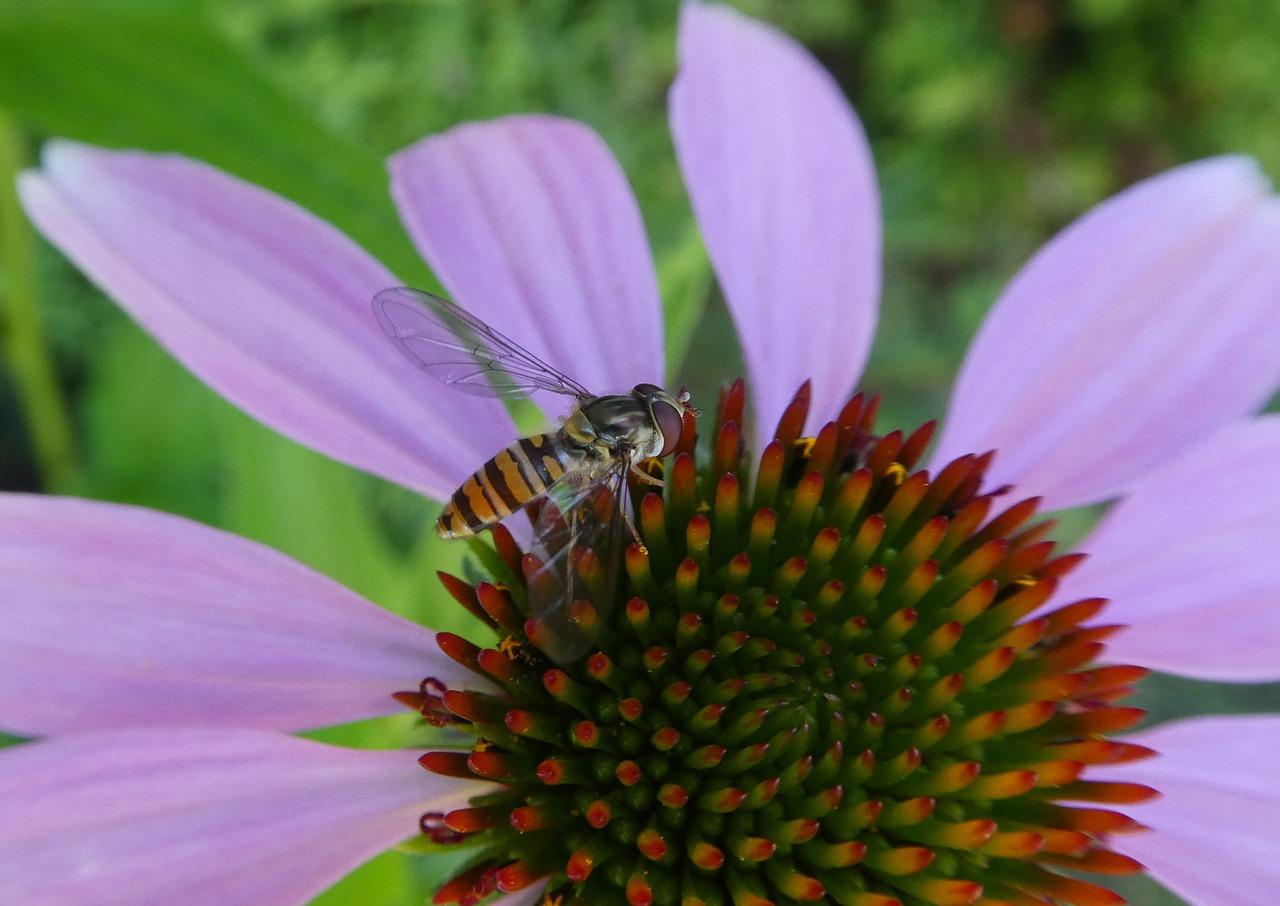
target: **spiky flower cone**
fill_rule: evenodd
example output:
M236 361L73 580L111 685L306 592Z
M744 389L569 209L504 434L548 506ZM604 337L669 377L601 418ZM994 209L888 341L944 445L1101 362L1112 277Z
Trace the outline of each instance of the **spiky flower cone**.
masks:
M495 533L500 580L475 586L444 576L451 594L494 629L499 640L487 649L442 633L441 649L498 689L493 693L445 689L433 680L401 698L433 721L475 734L470 751L431 751L420 760L431 771L503 784L464 810L424 816L423 828L435 841L475 846L474 862L439 891L434 902L470 904L546 880L549 904L658 904L755 906L820 901L856 906L1068 903L1089 906L1124 902L1104 886L1074 876L1134 872L1140 866L1107 848L1107 835L1138 827L1110 806L1149 798L1147 786L1080 779L1088 765L1144 758L1150 750L1104 738L1135 723L1142 712L1116 705L1145 671L1125 666L1092 667L1114 626L1092 625L1104 601L1084 600L1035 616L1078 555L1054 556L1050 522L1032 523L1036 500L997 505L1000 495L979 493L988 456L965 456L933 475L914 469L932 430L874 436L875 401L857 397L814 438L799 438L809 395L803 387L756 464L740 442L744 399L741 382L722 395L713 436L701 462L695 461L692 418L661 493L636 483L639 543L627 550L617 609L607 615L583 601L572 611L594 641L592 653L575 663L554 664L537 650L525 609L527 562L504 529Z

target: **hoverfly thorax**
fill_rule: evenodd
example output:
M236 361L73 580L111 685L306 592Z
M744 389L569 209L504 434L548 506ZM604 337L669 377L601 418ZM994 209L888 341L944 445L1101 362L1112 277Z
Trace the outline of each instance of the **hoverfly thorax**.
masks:
M656 385L646 383L635 386L631 393L596 397L587 401L565 421L564 430L578 442L598 444L611 457L627 456L635 464L644 459L665 457L675 450L682 435L684 411L681 401Z

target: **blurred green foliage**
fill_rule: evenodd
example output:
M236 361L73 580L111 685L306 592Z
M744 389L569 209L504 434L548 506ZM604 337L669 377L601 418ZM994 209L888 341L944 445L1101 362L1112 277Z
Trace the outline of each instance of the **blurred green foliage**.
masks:
M460 121L522 111L555 112L592 124L613 148L636 189L657 258L673 351L671 365L706 400L741 364L690 214L667 132L665 94L674 73L677 0L641 3L624 0L208 0L0 0L0 325L5 346L0 374L0 487L62 492L144 504L188 515L272 543L391 607L439 626L459 620L429 588L433 568L457 568L458 552L429 539L430 505L284 441L226 405L187 374L25 227L8 193L14 169L33 163L40 141L55 134L113 146L182 151L267 186L333 221L412 283L430 284L386 197L382 160L389 152ZM967 341L1004 282L1049 235L1101 199L1143 176L1187 160L1232 150L1252 154L1271 174L1280 174L1280 95L1274 65L1280 6L1264 0L918 0L912 3L745 0L735 5L784 29L811 48L835 74L864 120L877 159L886 221L886 289L877 345L864 386L886 392L885 424L910 425L940 414ZM1148 697L1162 716L1212 708L1275 707L1274 688L1207 691L1168 680ZM361 902L399 902L407 895L404 862L388 855L360 872ZM1144 886L1129 890L1144 903L1177 902ZM698 357L682 356L696 334Z

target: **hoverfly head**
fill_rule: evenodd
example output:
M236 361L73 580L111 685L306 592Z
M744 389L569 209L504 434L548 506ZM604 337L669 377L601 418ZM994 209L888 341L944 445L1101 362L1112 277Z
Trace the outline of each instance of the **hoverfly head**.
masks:
M663 438L661 450L655 455L660 458L670 455L677 447L683 434L684 414L688 407L689 394L683 390L680 395L674 397L662 388L650 383L644 383L635 386L633 393L645 402L656 428Z

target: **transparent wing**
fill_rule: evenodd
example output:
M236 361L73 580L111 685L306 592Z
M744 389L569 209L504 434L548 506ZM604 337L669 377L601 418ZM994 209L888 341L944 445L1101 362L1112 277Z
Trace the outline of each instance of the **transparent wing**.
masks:
M378 292L373 299L373 311L385 333L411 361L446 384L473 395L506 397L523 396L538 388L583 399L593 395L578 383L550 366L505 336L451 302L427 292L406 287L393 287Z
M556 486L547 496L536 519L534 539L530 547L535 566L526 576L531 618L535 623L535 642L553 660L563 664L574 662L587 652L613 610L618 597L623 552L628 536L626 528L625 493L630 459L620 459L592 481L574 486Z

